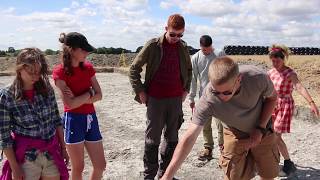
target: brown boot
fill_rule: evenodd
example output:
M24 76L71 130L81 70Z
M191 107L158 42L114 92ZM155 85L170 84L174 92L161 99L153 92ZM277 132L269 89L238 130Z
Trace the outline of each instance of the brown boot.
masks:
M198 160L203 161L209 160L213 159L212 154L212 148L205 147L200 153L198 159Z

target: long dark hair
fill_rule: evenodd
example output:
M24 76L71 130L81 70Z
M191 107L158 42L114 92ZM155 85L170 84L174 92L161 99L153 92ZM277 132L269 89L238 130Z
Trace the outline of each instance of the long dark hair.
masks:
M66 34L65 33L61 33L59 38L59 42L63 44L62 47L62 53L60 54L60 58L62 65L63 63L64 72L65 74L70 76L73 75L72 60L72 52L74 49L74 47L67 46L65 43ZM84 68L83 62L80 62L79 66L81 69L85 69Z
M23 93L23 82L21 78L21 74L20 72L24 67L25 66L33 66L33 67L37 64L41 65L40 66L40 77L38 81L34 83L34 88L37 94L40 94L46 97L47 97L50 90L53 90L50 84L48 76L48 65L47 65L45 57L41 51L37 48L25 48L18 54L16 62L16 76L11 86L10 85L10 89L13 93L14 97L16 100L20 100L24 98Z

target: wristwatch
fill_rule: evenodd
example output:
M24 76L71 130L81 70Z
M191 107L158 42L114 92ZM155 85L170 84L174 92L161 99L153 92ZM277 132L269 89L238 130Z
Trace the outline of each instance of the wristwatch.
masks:
M95 94L95 92L93 88L90 88L88 92L89 92L90 96L91 99Z
M264 136L267 132L269 130L260 126L256 126L256 130L257 128Z

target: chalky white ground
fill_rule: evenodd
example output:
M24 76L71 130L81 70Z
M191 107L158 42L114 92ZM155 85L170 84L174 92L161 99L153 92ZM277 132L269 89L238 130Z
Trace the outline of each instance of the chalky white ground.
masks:
M107 161L107 169L104 174L103 179L131 180L142 179L143 164L144 134L146 118L145 119L146 107L134 101L130 84L127 76L115 73L102 73L96 75L103 91L103 100L95 104L96 110L100 125L100 129L104 139L103 140L105 154ZM292 125L292 133L284 136L285 142L287 143L292 160L296 163L298 169L296 175L289 179L297 179L320 180L320 132L319 134L320 125L319 120L314 119L307 108L299 106L297 113ZM197 154L202 148L203 140L202 135L200 135L193 149L176 175L179 179L194 180L214 180L223 179L223 175L222 171L217 164L217 159L219 155L218 149L216 144L212 155L216 158L208 162L204 163L197 160ZM185 122L180 131L180 137L184 133L190 123L191 110L188 105L188 102L184 102L184 114ZM91 163L87 155L85 155L85 166L84 176L87 180L91 169ZM12 81L13 77L5 77L0 77L0 87L4 87L7 84ZM217 139L217 133L216 128L213 124L213 132L215 143ZM62 106L61 99L57 96L60 111L62 114Z

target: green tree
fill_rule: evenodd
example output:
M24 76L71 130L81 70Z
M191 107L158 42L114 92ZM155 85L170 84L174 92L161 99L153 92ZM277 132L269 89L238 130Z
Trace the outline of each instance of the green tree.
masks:
M47 49L44 51L45 55L55 55L56 53L56 51L49 49Z
M8 47L8 53L15 53L15 51L16 51L14 47Z
M5 57L6 56L6 52L1 50L0 51L0 57Z
M15 53L14 51L13 56L17 57L16 56L21 52L20 48L19 50L15 50Z
M140 46L136 49L136 53L139 53L143 47L144 46Z

